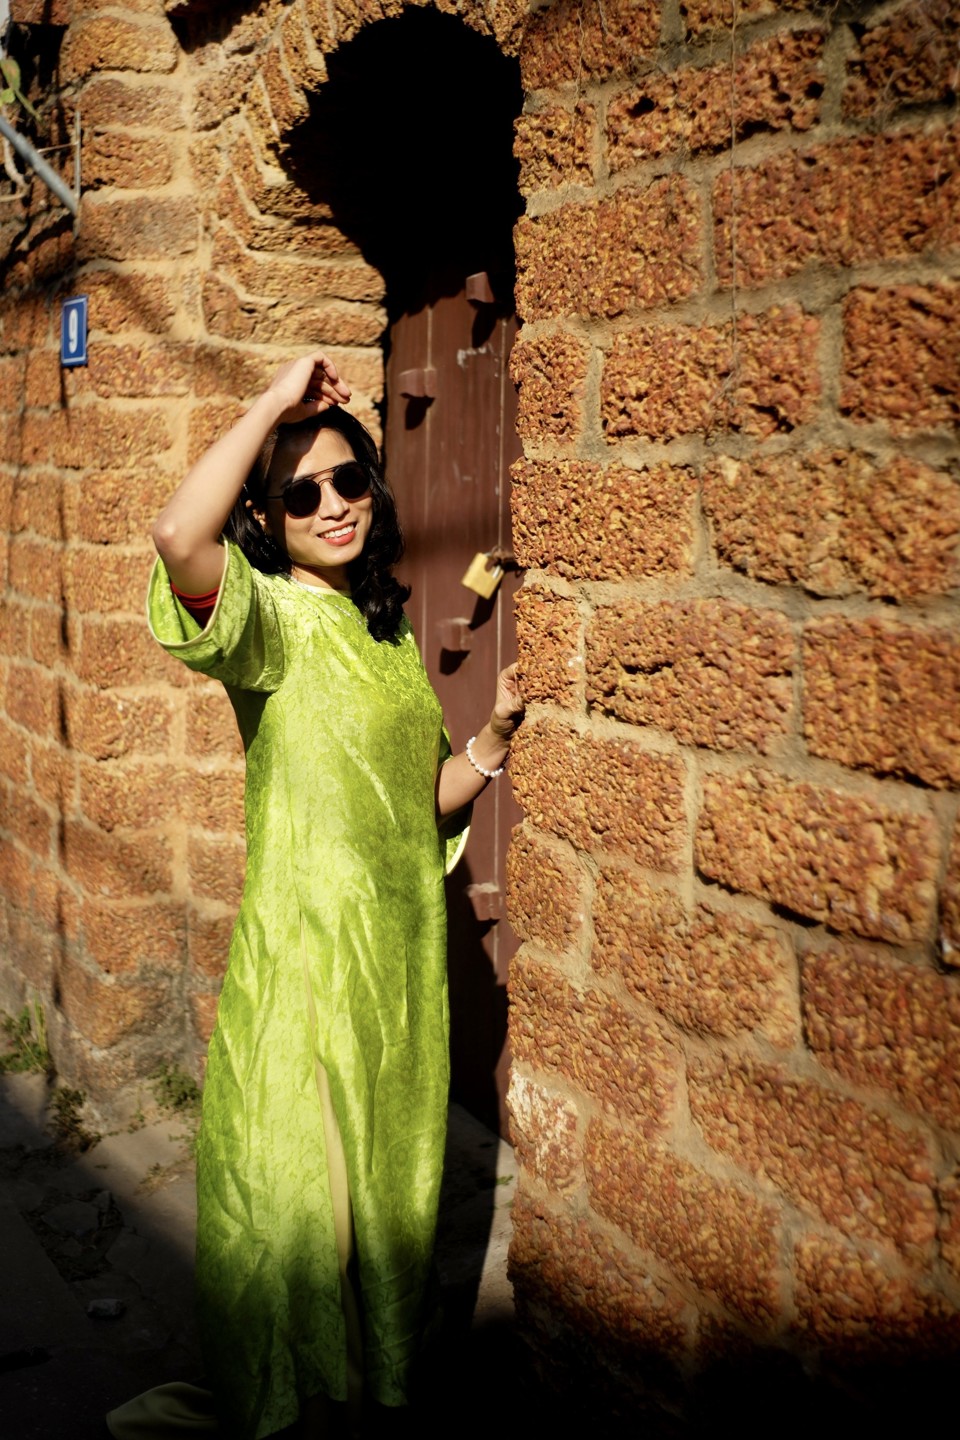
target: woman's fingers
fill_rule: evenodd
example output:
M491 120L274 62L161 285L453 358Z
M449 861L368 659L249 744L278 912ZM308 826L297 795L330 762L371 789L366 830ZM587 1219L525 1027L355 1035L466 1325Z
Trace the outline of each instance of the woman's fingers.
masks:
M349 399L351 394L350 388L340 377L335 363L322 351L316 351L285 363L276 374L270 388L286 402L284 418L287 422L305 417L319 409L325 409Z

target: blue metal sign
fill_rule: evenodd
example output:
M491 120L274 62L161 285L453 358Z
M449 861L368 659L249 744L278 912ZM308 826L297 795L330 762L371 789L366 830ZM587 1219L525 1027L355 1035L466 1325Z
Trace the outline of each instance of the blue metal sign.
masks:
M63 301L61 317L61 365L67 367L79 366L88 364L87 348L88 295L81 295Z

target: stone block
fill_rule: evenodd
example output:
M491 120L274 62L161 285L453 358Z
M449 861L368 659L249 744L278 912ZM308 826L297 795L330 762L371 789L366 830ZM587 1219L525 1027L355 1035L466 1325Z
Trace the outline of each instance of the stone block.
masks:
M583 935L586 918L585 886L587 877L567 847L522 825L514 831L506 861L506 887L508 915L512 926L521 939L532 940L559 954L577 948Z
M20 729L14 726L4 714L0 714L0 775L19 786L26 786L29 780L27 761L29 750L27 738Z
M658 1256L675 1274L760 1329L772 1328L782 1307L780 1252L781 1208L760 1201L744 1186L716 1179L624 1126L596 1119L588 1128L584 1159L593 1210L619 1227L637 1246Z
M190 890L193 897L215 899L238 910L242 896L246 859L246 851L242 835L211 836L194 833L189 836L187 852Z
M140 73L169 73L175 69L181 53L169 23L164 20L123 18L117 15L88 15L74 21L66 33L59 57L59 83L76 82L97 71L132 71Z
M152 396L187 396L193 392L194 364L194 347L189 344L134 345L102 343L91 351L87 375L90 388L100 397L123 396L138 398Z
M227 768L223 764L214 772L206 771L194 772L189 778L190 822L199 828L216 832L242 835L244 831L244 772L241 766Z
M63 580L65 601L77 614L125 612L142 615L149 575L156 557L144 547L140 553L121 552L114 548L101 547L71 547L64 553Z
M79 643L76 649L76 677L83 682L104 690L158 680L180 685L187 683L187 673L182 665L164 652L152 639L143 621L123 618L99 619L84 618Z
M898 1097L904 1108L934 1120L948 1130L960 1130L960 978L846 946L807 955L803 962L801 988L807 1043L821 1063L859 1085Z
M23 405L25 364L28 357L22 356L8 356L0 359L0 410L7 412L19 411Z
M215 131L231 116L244 109L254 112L254 126L257 133L264 129L274 139L272 123L266 112L266 96L262 84L258 84L259 55L233 55L229 61L217 67L206 64L197 76L193 112L195 128L198 132Z
M525 90L549 89L566 83L631 74L654 56L660 43L661 6L650 0L607 0L603 8L582 5L576 0L559 0L556 4L533 11L527 19L520 48L521 77Z
M100 131L91 129L86 135L82 149L82 170L84 191L107 186L134 189L154 189L170 183L174 175L173 153L169 142L162 136L155 134L145 136L112 130Z
M231 286L215 275L208 274L203 281L203 306L206 323L211 334L248 343L303 345L312 343L338 346L375 344L384 329L384 316L379 307L370 304L330 301L307 305L297 302L261 301L254 298L244 298Z
M945 873L941 884L939 941L941 957L944 963L953 967L960 967L960 822L955 824Z
M590 706L630 724L655 726L671 731L681 743L724 749L771 750L790 727L793 707L792 680L794 641L791 623L780 612L760 610L721 600L697 600L656 604L628 600L597 608L586 634L587 699Z
M292 6L288 11L281 26L282 51L286 68L295 85L308 92L317 89L327 78L324 56L314 39L312 27L300 7Z
M582 1157L578 1134L578 1115L576 1107L570 1100L512 1069L506 1103L510 1117L510 1136L518 1163L551 1190L561 1192L575 1187L582 1177Z
M67 646L64 633L65 625L69 628L70 618L64 614L62 606L58 605L33 605L30 610L28 655L35 663L48 670L54 670L67 659Z
M59 978L60 1006L65 1017L90 1043L99 1048L108 1048L135 1032L139 1032L156 1025L162 1016L164 1006L169 1000L166 986L141 982L123 982L111 980L89 973L73 960L62 965Z
M27 295L7 298L6 302L0 296L0 352L10 354L43 347L53 339L51 320L51 302L48 296Z
M704 875L738 891L758 896L837 930L901 943L929 938L940 847L932 818L828 787L796 782L764 770L746 770L735 776L707 776L696 840L696 862Z
M757 41L737 56L735 69L728 61L698 67L686 66L666 75L652 70L641 82L613 99L607 109L607 160L611 173L666 154L728 151L733 134L739 140L758 134L808 130L819 121L824 77L823 61L824 33L814 29L795 33L783 32ZM731 115L731 98L736 106Z
M518 271L516 293L518 313L527 323L564 314L608 318L681 300L698 291L703 283L700 204L694 187L678 175L659 178L643 189L623 188L608 199L580 204L570 203L537 217L520 217L515 232Z
M18 536L12 539L9 546L7 570L9 587L19 594L37 601L59 604L62 592L61 569L61 547L55 543Z
M39 802L26 790L4 783L0 789L0 797L4 818L4 828L13 839L27 851L48 863L56 859L53 846L56 833L54 816L48 808Z
M895 434L908 435L926 431L952 431L960 419L960 356L955 341L960 314L960 283L947 281L941 284L854 288L843 305L844 341L840 402L841 413L856 424L884 423Z
M52 350L30 352L26 357L23 382L18 409L36 407L41 408L61 406L64 383L64 372L60 364L59 353Z
M522 439L553 440L572 438L583 424L583 401L589 352L586 345L574 336L561 334L530 340L518 338L513 347L510 359L511 378L518 389L517 429Z
M519 189L526 195L542 190L554 190L565 184L589 186L593 183L593 151L596 121L595 107L580 100L572 111L558 106L547 106L540 110L522 115L516 120L514 152L520 167Z
M75 0L11 0L9 6L10 18L15 24L34 25L68 26L71 20Z
M29 653L29 643L30 621L35 609L21 598L8 595L0 601L0 653L15 659L20 659ZM0 678L5 678L1 669Z
M188 754L196 758L204 758L221 755L237 761L242 757L243 751L234 711L222 687L218 683L212 682L191 694L186 718Z
M38 736L49 737L56 735L59 729L61 679L33 665L10 665L7 676L6 715L11 721Z
M179 477L172 471L166 474L161 465L148 469L133 461L130 469L85 474L82 479L68 479L63 487L64 528L68 539L99 546L116 544L141 543L150 535L152 523L176 487Z
M806 625L803 635L803 697L804 731L810 752L850 766L867 768L879 774L891 774L939 788L960 787L960 641L952 630L833 617Z
M5 525L12 533L28 532L57 541L63 539L62 511L62 484L60 475L56 471L34 470L28 473L18 474L11 484L10 518Z
M137 974L142 971L163 971L176 975L183 969L186 947L186 930L182 905L178 903L148 903L119 900L108 901L89 896L76 897L69 891L64 892L65 927L70 943L106 977Z
M781 11L810 9L809 0L680 0L679 10L682 32L686 39L699 39L711 34L775 16Z
M734 250L737 285L754 286L789 277L810 265L837 267L904 259L949 249L960 241L960 163L958 159L959 126L950 131L928 130L845 140L768 158L755 167L724 170L717 179L714 192L715 246L718 277L723 285L733 284Z
M115 408L105 403L95 403L48 414L27 413L22 427L22 452L24 464L55 465L67 469L98 469L100 465L123 466L126 460L132 466L168 448L171 437L166 417L157 413L155 408Z
M794 999L796 984L794 961L787 937L770 926L763 926L734 913L719 912L698 904L689 915L681 898L672 891L652 887L623 867L604 866L597 878L593 912L594 940L590 963L601 976L617 975L635 1000L653 1007L675 1025L694 1035L731 1038L755 1033L780 1048L790 1047L799 1037L799 1020Z
M298 122L307 118L309 111L307 99L302 90L298 88L285 68L278 48L270 48L260 64L259 74L265 89L273 120L280 135L285 136ZM268 147L273 141L273 136L264 135L260 137Z
M697 484L692 470L664 465L636 471L617 466L603 467L587 461L558 461L542 462L518 460L511 470L514 543L519 562L526 567L549 569L570 579L621 580L653 574L689 573L692 565Z
M143 760L130 764L119 764L113 761L84 761L80 763L78 774L79 809L89 822L106 833L118 828L149 830L178 815L183 799L182 793L177 783L179 776L175 766L162 762Z
M681 1075L681 1057L655 1022L598 989L576 987L556 969L523 956L512 963L509 982L511 1043L514 1060L539 1072L545 1081L564 1082L596 1100L613 1115L629 1116L643 1131L656 1134L668 1126Z
M937 1186L937 1196L941 1217L939 1231L940 1250L942 1259L954 1278L960 1279L960 1171L956 1171Z
M18 846L11 840L0 840L0 891L22 914L25 930L34 932L31 939L44 932L49 935L55 932L58 924L60 885L60 876L41 859ZM29 943L26 947L15 950L19 957L21 968L26 969L30 962Z
M918 1259L928 1258L936 1230L937 1215L932 1192L934 1177L930 1139L926 1130L905 1128L878 1111L808 1080L795 1078L783 1067L728 1056L692 1064L688 1070L688 1091L691 1113L707 1144L808 1213L822 1218L844 1234L889 1242Z
M957 92L956 57L960 36L960 21L954 0L924 0L924 4L905 4L891 13L877 16L856 31L857 41L847 61L847 81L842 100L844 116L866 119L885 118L902 105L954 101Z
M65 870L67 874L86 894L113 899L120 899L167 894L172 890L172 854L168 840L157 832L129 839L107 834L75 819L67 819L64 829Z
M282 253L274 255L244 250L226 228L221 227L215 235L212 256L212 268L229 277L231 282L252 296L268 299L292 300L298 297L313 302L323 298L353 301L380 302L384 295L384 281L379 272L360 257L347 256L322 261Z
M726 457L706 469L703 479L703 501L719 559L757 580L797 584L817 595L843 595L864 592L875 598L902 600L948 591L960 581L957 543L960 538L960 485L951 475L905 455L882 463L856 451L824 449L744 460Z
M735 330L728 324L641 326L615 335L605 360L601 382L601 421L609 442L639 437L667 441L689 434L734 432L764 438L776 433L787 433L816 416L821 395L818 353L820 321L794 304L784 304L757 315L740 315Z
M84 127L96 131L107 129L147 129L167 134L185 128L185 118L182 92L173 85L139 83L125 79L103 77L89 80L83 90L82 113Z
M234 916L191 909L188 915L188 945L191 969L198 974L217 980L221 980L227 965L230 942L234 924Z
M194 359L194 393L196 397L225 396L234 401L257 397L266 388L278 368L274 357L231 347L219 341L196 347Z
M46 288L55 289L61 284L64 272L74 270L78 260L75 230L68 223L65 212L57 209L59 203L49 198L44 186L42 194L43 204L41 214L33 228L31 242L6 269L6 282L13 290L21 292L29 288ZM34 184L35 189L40 189L41 183L38 179ZM51 217L47 219L47 212L52 212Z
M811 1235L799 1239L795 1255L797 1327L800 1336L845 1363L859 1356L897 1356L918 1362L926 1358L953 1357L960 1339L960 1314L951 1303L915 1276L890 1265L882 1256L828 1237Z
M199 237L198 214L194 197L187 195L109 199L94 192L83 197L77 256L83 261L104 260L170 259L194 253Z
M202 1046L207 1046L213 1033L216 1023L219 993L195 992L190 996L190 1011L195 1033Z
M680 757L645 751L630 741L596 739L551 723L538 722L523 729L515 742L510 774L516 796L533 826L550 831L583 850L622 853L645 865L671 873L679 869L685 852L687 827L683 798L685 767Z
M102 332L114 337L132 328L156 336L167 331L177 308L177 298L174 284L168 277L126 269L122 271L106 269L84 273L84 288L89 298L90 327L92 332Z
M524 1329L536 1321L536 1310L544 1309L552 1322L547 1331L551 1344L556 1344L553 1328L558 1321L568 1327L581 1344L588 1337L598 1345L602 1362L619 1364L633 1373L649 1370L652 1361L681 1361L692 1316L682 1292L661 1278L655 1277L591 1219L557 1212L556 1208L521 1191L514 1203L509 1269Z
M316 228L316 222L326 222L329 230L334 210L324 201L306 199L301 185L273 165L265 167L247 133L241 132L234 136L228 153L229 171L241 187L246 202L254 207L261 217L277 217L293 222L293 226L272 227L279 242L275 248L285 249L284 237L293 229L305 227ZM343 244L359 258L359 251L343 236ZM234 215L220 217L235 219Z
M518 678L525 703L550 702L567 706L575 706L583 675L583 648L580 617L576 601L556 594L545 588L527 584L517 594L515 607L518 653Z
M59 734L51 737L39 737L30 740L30 766L34 792L39 799L52 809L59 812L75 810L76 776L76 759L63 746Z
M172 700L165 695L121 695L66 684L64 688L64 717L67 740L72 750L96 760L105 760L137 755L154 755L168 752L171 745L175 712Z

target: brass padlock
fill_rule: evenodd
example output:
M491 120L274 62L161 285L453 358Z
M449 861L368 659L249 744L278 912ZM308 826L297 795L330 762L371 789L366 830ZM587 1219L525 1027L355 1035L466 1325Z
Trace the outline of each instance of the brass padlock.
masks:
M478 553L471 562L461 581L464 586L483 598L488 599L494 595L503 576L503 567L498 563L490 564L490 555L483 553Z

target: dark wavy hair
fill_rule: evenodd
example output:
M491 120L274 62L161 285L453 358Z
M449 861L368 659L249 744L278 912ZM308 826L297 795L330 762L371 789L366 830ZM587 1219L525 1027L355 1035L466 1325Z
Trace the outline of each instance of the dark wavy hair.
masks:
M343 436L369 476L372 498L372 517L368 537L361 555L347 566L353 601L365 617L369 633L378 641L395 640L403 617L403 606L411 591L393 576L392 569L401 560L404 545L395 502L384 478L377 445L365 427L352 414L336 406L294 424L276 427L266 439L225 526L224 538L235 541L253 566L266 574L290 574L291 559L275 538L264 530L252 513L252 509L265 510L269 470L277 446L287 435L333 429Z

